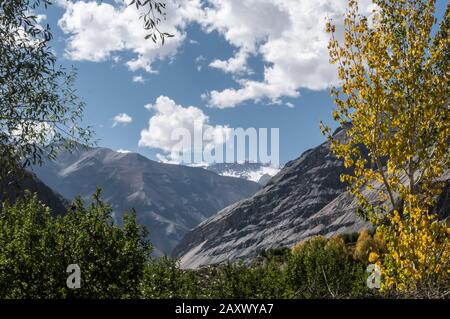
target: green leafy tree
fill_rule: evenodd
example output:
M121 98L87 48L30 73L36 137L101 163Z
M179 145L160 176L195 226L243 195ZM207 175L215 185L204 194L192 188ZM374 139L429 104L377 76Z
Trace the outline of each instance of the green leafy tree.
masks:
M59 290L57 278L60 278L59 284L62 288L65 283L64 274L65 269L56 250L58 238L56 226L52 219L50 210L39 202L36 197L28 194L26 199L20 200L14 205L3 203L0 216L0 298L25 298L56 297ZM60 265L59 274L55 272L55 265Z
M150 257L151 246L146 239L147 235L146 231L136 223L135 213L125 215L123 228L115 227L111 215L111 208L101 201L99 191L93 196L92 204L87 207L79 200L75 201L70 210L65 216L53 217L49 208L42 204L35 195L28 193L14 204L3 203L0 219L0 298L137 298L142 296L141 284L144 274L145 267ZM66 270L69 264L78 264L81 270L81 289L69 289L66 285L68 274Z
M16 174L19 163L25 166L32 164L39 164L45 154L52 157L62 148L72 148L76 142L87 143L91 138L91 129L82 127L78 124L82 118L84 105L77 97L73 86L75 78L75 72L56 65L56 58L49 45L52 38L49 26L42 26L35 12L38 8L46 7L50 4L50 0L0 0L0 178Z
M148 264L146 265L144 278L142 283L143 289L143 297L153 299L184 299L199 298L203 297L203 289L206 283L206 282L201 283L199 278L193 271L180 269L178 262L167 257L158 258L152 258Z
M352 296L356 292L364 292L366 281L365 269L362 264L353 260L349 251L340 237L334 237L329 240L320 236L318 236L294 246L291 258L287 265L287 274L291 291L291 296L295 298L339 298Z

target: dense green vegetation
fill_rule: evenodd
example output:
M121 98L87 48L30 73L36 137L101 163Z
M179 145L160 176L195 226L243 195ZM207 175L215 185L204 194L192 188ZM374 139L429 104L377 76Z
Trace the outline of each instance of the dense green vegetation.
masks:
M198 270L181 270L176 261L166 258L157 259L151 256L151 244L146 240L147 232L136 223L136 217L133 212L125 215L123 227L116 227L111 216L111 208L102 201L99 192L93 196L91 205L86 205L79 199L74 201L66 215L60 216L51 212L49 208L40 202L35 194L28 193L14 204L3 202L0 218L0 298L336 298L373 296L373 292L366 287L366 264L354 258L355 236L338 237L328 240L318 236L291 249L266 250L251 266L240 263L206 267ZM66 285L67 276L66 269L69 264L79 264L81 271L81 289L69 289Z
M35 194L27 193L24 198L19 199L14 205L3 203L0 218L0 298L63 298L68 297L123 298L138 297L140 293L140 284L151 250L150 244L145 240L146 232L136 224L135 216L131 214L125 216L123 229L113 225L111 215L111 209L100 200L99 193L95 194L91 205L86 208L80 200L76 200L66 215L53 217L49 208L39 202ZM66 282L68 275L65 270L69 264L78 264L82 272L81 281L82 289L67 289Z

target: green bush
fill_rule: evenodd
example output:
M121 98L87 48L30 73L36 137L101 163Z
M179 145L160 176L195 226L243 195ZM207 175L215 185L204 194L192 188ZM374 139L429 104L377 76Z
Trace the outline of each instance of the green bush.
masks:
M294 247L292 255L287 264L286 270L290 291L290 297L297 298L335 298L348 297L365 293L366 276L364 265L353 260L341 237L335 237L328 240L323 237L317 236Z
M358 232L354 232L352 233L347 233L339 235L342 239L346 245L351 244L355 244L357 241L359 237L359 233Z
M198 279L192 271L180 269L179 265L176 261L166 257L163 257L158 259L153 258L145 267L145 273L142 284L143 290L143 298L156 299L187 299L198 298L202 297Z
M242 263L233 264L229 263L218 268L216 272L216 277L212 282L216 285L209 288L213 293L213 298L232 298L243 299L266 298L283 298L285 291L285 284L284 275L278 264L274 260L260 265L247 266Z
M227 263L223 265L206 267L198 270L186 270L180 269L177 262L168 258L164 257L159 259L154 259L147 265L143 284L143 298L166 298L170 299L177 298L232 299L279 298L284 298L286 289L285 285L284 274L280 267L274 261L263 265L247 266L241 263Z
M28 193L13 205L4 202L0 218L0 298L127 298L140 297L143 272L151 251L151 246L145 239L147 234L136 222L135 214L125 215L123 229L114 225L111 216L111 208L101 201L99 191L93 197L92 204L86 209L80 199L74 202L69 212L63 217L52 217L50 210L39 201L36 196ZM66 271L68 264L78 264L81 269L81 289L68 289L66 285L68 275Z

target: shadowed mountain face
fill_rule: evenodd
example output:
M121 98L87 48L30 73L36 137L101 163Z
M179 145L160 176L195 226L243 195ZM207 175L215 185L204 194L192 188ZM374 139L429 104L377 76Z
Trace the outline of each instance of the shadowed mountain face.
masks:
M18 197L23 195L24 191L27 190L33 193L36 193L40 201L52 209L52 213L56 215L60 215L66 212L67 201L59 194L55 192L40 180L38 177L31 173L23 171L20 177L14 180L10 179L4 180L0 183L0 201L6 194L6 198L11 202L15 202Z
M220 263L226 260L241 260L248 261L258 256L263 249L292 246L302 240L317 235L331 236L338 234L355 232L371 226L355 215L358 205L355 198L346 191L345 185L341 183L339 177L345 170L341 161L334 157L330 149L330 144L327 142L317 147L307 151L299 158L290 162L262 189L249 199L243 200L224 209L216 215L207 220L185 236L174 250L173 256L180 258L182 268L196 268L204 265ZM439 211L448 206L448 186L440 200ZM367 191L364 195L375 202L377 198L377 191ZM345 130L338 129L335 133L335 138L345 138Z
M174 251L174 256L181 257L182 266L195 268L205 264L218 263L225 260L250 259L257 256L261 250L273 247L288 246L296 243L303 238L316 234L328 234L328 224L333 222L326 217L313 221L316 214L328 204L345 191L345 186L340 182L339 177L344 171L343 164L332 155L328 143L324 143L318 147L307 151L299 158L286 164L280 172L270 180L268 184L252 197L239 202L226 208L213 217L204 222L186 235ZM344 131L340 130L336 136L343 135Z
M35 172L44 182L67 198L72 199L78 195L87 200L94 192L97 186L102 188L103 198L112 205L115 219L120 223L123 212L134 208L137 212L138 221L147 227L150 232L150 238L157 254L169 254L185 233L223 208L231 204L254 194L260 187L257 183L240 179L220 176L212 172L203 169L177 165L164 164L152 161L138 154L130 153L125 154L102 148L84 149L80 148L71 153L61 153L55 161L45 163L42 167L36 167Z

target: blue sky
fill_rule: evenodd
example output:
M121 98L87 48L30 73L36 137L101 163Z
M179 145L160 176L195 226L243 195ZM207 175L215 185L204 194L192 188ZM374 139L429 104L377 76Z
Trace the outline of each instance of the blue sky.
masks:
M322 30L325 17L341 18L346 1L324 0L282 0L278 1L260 0L175 0L176 5L169 4L168 19L165 26L168 31L175 34L175 38L161 49L141 37L144 31L139 26L139 21L130 27L134 14L120 2L68 1L61 0L44 12L54 35L52 46L61 64L78 68L76 87L79 95L86 103L85 123L93 126L100 146L137 152L156 160L158 153L170 158L164 141L153 137L143 144L154 146L139 146L142 130L164 129L164 117L157 106L149 110L144 105L155 104L159 96L164 96L178 105L167 118L177 118L190 115L186 108L193 105L195 114L205 116L204 124L213 127L224 125L235 128L280 128L280 163L297 158L302 152L321 143L324 139L319 130L320 119L334 127L331 119L332 102L327 88L335 82L334 70L327 66L326 35ZM370 0L362 1L362 10L368 12L372 9ZM438 1L438 12L441 16L447 1ZM161 121L150 124L149 119L160 114ZM114 125L114 117L125 113L121 121ZM138 60L138 66L127 63ZM233 61L224 62L235 56Z

